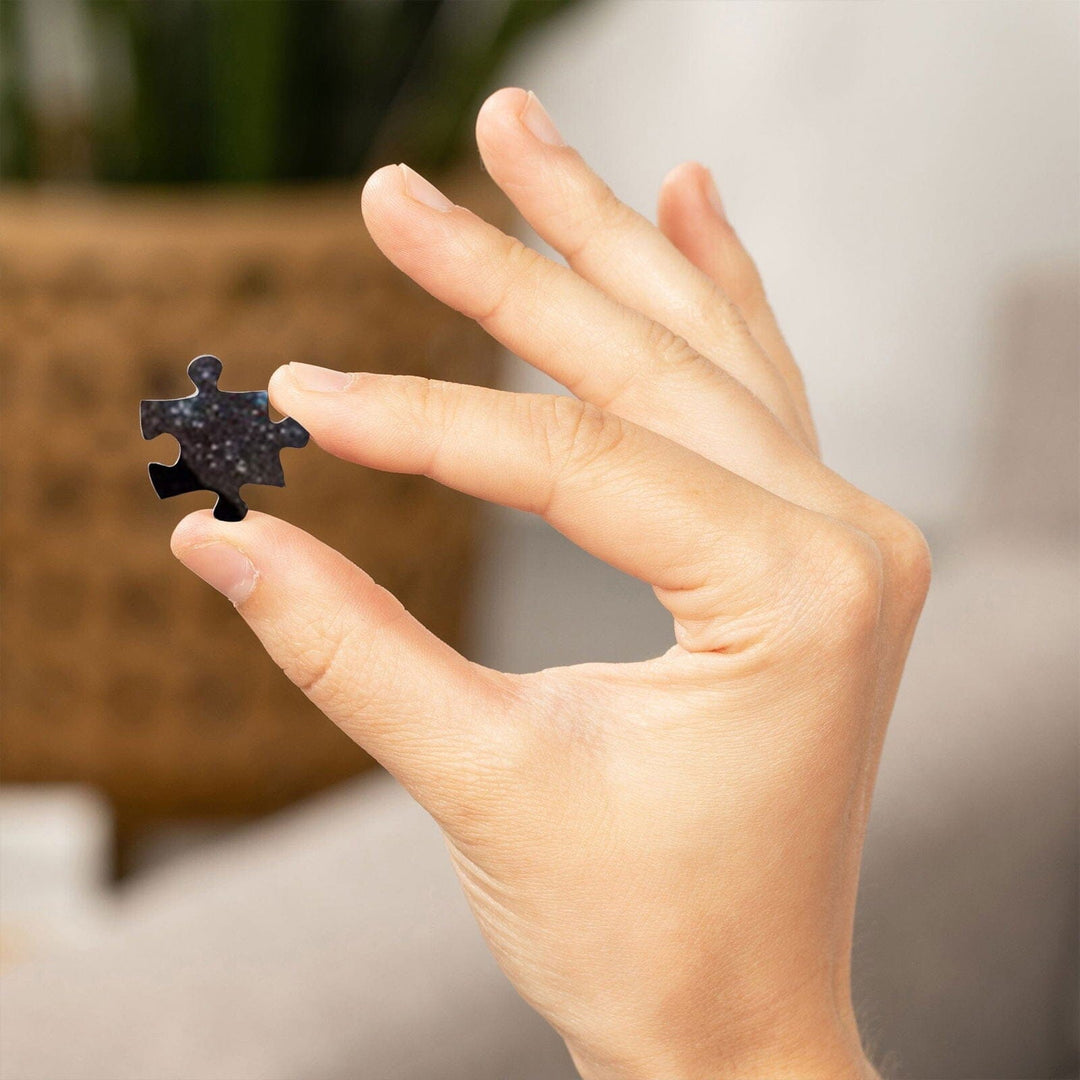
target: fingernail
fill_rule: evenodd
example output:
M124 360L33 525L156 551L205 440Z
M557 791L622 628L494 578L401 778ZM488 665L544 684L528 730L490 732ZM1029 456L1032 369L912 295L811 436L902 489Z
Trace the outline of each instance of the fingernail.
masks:
M716 185L712 175L710 171L705 169L704 192L708 201L719 217L726 220L726 213Z
M315 365L295 361L289 363L289 371L296 384L303 390L321 392L331 392L345 390L353 379L351 374L329 369Z
M410 198L441 212L448 212L454 208L454 203L425 178L403 163L398 166L402 173L405 192Z
M251 561L240 550L228 543L214 542L187 549L178 553L178 557L184 565L207 583L227 597L234 605L238 605L248 598L254 588L258 575Z
M541 141L551 146L564 146L565 143L551 118L534 93L529 90L526 103L520 115L521 121L532 134Z

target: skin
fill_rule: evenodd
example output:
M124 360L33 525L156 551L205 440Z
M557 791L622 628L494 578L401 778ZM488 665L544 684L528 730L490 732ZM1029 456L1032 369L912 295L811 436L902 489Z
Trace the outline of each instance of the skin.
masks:
M476 496L538 514L586 550L649 583L674 620L675 645L648 663L582 665L513 676L474 665L428 632L363 571L297 528L258 513L227 524L202 511L181 521L172 540L177 557L229 597L278 663L328 716L389 769L438 822L467 897L496 959L522 995L559 1031L585 1080L869 1078L876 1075L863 1052L850 1000L850 949L861 850L884 732L929 578L928 548L913 523L850 485L821 463L802 381L767 302L757 271L724 214L707 170L693 163L676 167L662 183L657 227L621 203L559 135L534 96L509 88L492 95L478 115L477 140L487 170L532 226L569 264L552 262L444 198L412 170L390 165L370 177L361 200L365 223L386 257L436 297L477 320L497 340L571 389L573 397L518 394L403 376L333 373L293 363L276 371L269 386L274 406L299 420L326 451L369 467L424 475Z

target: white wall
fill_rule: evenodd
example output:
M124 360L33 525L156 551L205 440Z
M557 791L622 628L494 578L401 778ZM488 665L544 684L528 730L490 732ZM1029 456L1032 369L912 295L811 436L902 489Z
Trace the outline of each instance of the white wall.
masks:
M671 166L692 157L712 167L731 216L758 260L781 321L806 374L828 461L856 483L904 509L931 530L954 519L977 465L997 309L1019 280L1048 265L1066 266L1076 257L1078 224L1078 7L1071 3L728 3L687 0L609 0L587 4L554 21L504 74L503 81L531 87L547 105L564 133L627 202L653 217L657 185Z

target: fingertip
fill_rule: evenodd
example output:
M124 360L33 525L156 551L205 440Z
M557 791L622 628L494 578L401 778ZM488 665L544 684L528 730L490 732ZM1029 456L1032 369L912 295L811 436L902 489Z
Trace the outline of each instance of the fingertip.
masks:
M548 111L534 93L517 88L507 88L491 96L478 114L476 129L477 144L484 162L494 179L514 199L512 190L524 184L531 188L543 186L545 170L564 167L567 159L561 153L551 157L551 152L569 150L568 145Z
M674 215L689 213L696 216L706 212L722 221L727 221L711 171L699 162L688 161L675 166L665 177L661 185L658 199L660 216L670 218Z
M170 547L174 555L179 557L180 553L210 543L223 542L247 549L274 541L274 536L285 523L271 515L249 509L242 521L225 521L216 518L210 508L194 511L185 517L175 526L170 539Z
M501 185L506 182L508 169L513 170L515 159L528 151L521 119L530 97L527 92L518 88L503 88L488 97L478 113L475 126L475 139L484 165L490 175Z
M213 527L216 520L211 510L205 509L190 513L176 525L170 538L170 548L174 556L180 558L181 554L200 544L208 542L213 535Z
M399 249L409 233L409 225L416 225L406 217L405 180L400 167L396 164L382 167L372 174L364 185L361 196L361 213L370 236L382 252L394 261L392 253Z
M682 191L700 185L702 174L707 174L708 170L698 162L691 160L678 164L668 172L661 184L661 191Z
M478 139L484 130L488 129L492 123L510 119L516 120L526 106L529 95L528 91L515 87L504 87L489 95L481 107L477 115L476 128Z
M389 164L378 169L368 177L361 192L361 210L366 221L369 214L380 206L386 198L404 193L404 180L400 166L396 164Z
M291 415L291 410L285 406L293 399L291 391L295 388L288 363L278 367L271 376L268 383L268 394L270 402L277 410L285 415Z

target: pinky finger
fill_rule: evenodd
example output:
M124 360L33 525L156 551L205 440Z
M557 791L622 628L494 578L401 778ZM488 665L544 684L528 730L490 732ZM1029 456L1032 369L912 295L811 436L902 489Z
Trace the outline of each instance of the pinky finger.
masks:
M756 341L766 352L786 380L811 448L817 453L818 444L801 374L768 302L758 270L724 213L710 173L701 165L689 161L673 169L664 180L659 196L658 219L660 228L672 243L696 266L710 276L740 311Z

